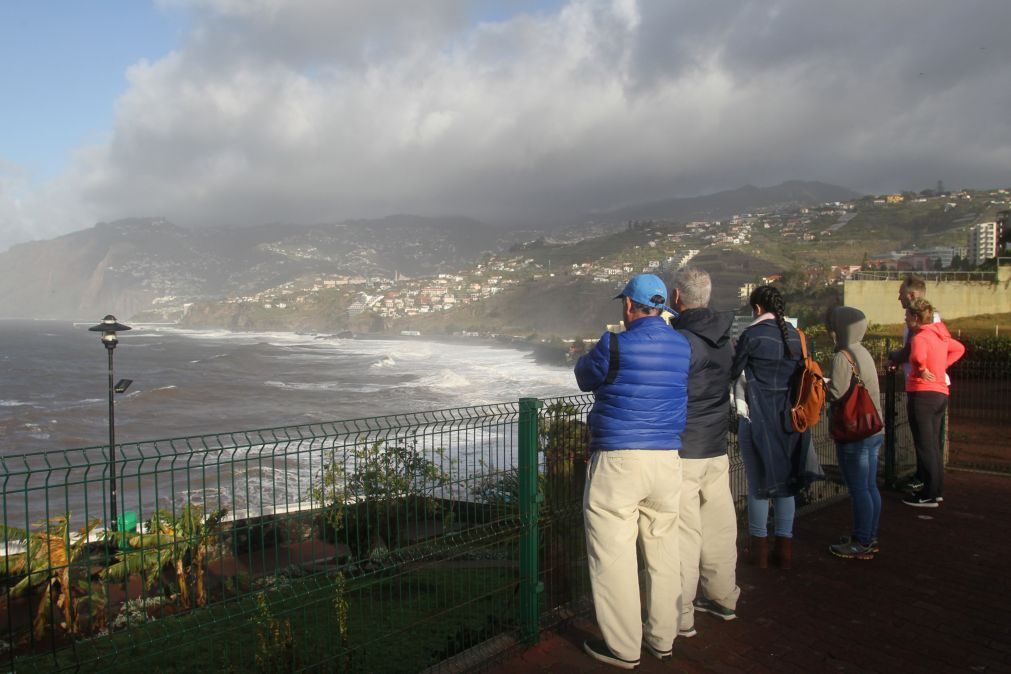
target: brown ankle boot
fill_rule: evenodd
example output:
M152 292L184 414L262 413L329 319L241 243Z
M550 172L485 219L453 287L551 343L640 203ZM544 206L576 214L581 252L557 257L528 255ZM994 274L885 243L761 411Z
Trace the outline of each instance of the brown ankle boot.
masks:
M775 546L773 554L774 560L781 569L788 570L792 568L792 538L778 537L775 538Z
M768 537L762 537L752 536L750 540L749 555L750 564L758 567L764 569L768 567Z

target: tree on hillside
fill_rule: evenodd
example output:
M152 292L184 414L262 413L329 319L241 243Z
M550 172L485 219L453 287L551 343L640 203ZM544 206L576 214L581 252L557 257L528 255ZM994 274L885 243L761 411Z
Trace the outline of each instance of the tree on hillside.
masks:
M783 294L787 304L787 311L789 315L797 317L801 328L822 324L828 308L842 303L841 286L829 284L827 267L812 267L805 269L794 268L783 272L777 284Z
M797 268L794 268L783 271L777 284L780 288L782 293L787 296L790 296L802 294L806 289L805 278L803 272Z

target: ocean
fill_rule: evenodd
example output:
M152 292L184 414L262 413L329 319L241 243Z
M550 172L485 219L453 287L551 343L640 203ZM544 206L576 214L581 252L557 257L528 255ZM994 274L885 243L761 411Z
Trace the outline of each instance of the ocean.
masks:
M578 393L571 368L537 364L528 352L477 342L440 342L423 339L350 339L289 333L241 333L186 330L164 325L134 325L132 330L119 334L120 342L114 353L114 377L134 380L126 392L115 397L116 444L128 442L349 419L514 401L521 397L551 397ZM1 321L0 329L0 456L108 444L108 360L98 333L88 331L89 325L64 321Z
M115 416L120 511L150 512L153 507L177 507L186 501L209 508L227 507L235 517L260 511L262 504L300 504L318 476L322 454L311 440L294 442L285 458L275 458L270 445L254 441L246 449L192 454L187 443L156 443L158 460L144 460L132 443L218 433L224 444L232 439L274 437L236 432L512 402L522 397L546 398L578 394L571 368L538 364L528 352L476 340L443 342L421 339L345 339L324 335L183 330L169 325L138 325L120 335L114 354L114 378L134 380L126 392L116 395ZM108 512L102 484L108 440L108 358L99 333L87 331L91 324L54 321L4 321L0 321L0 477L4 482L2 524L26 528L58 513L73 512L76 522ZM514 461L514 432L489 428L445 465L472 475L488 460L501 468Z

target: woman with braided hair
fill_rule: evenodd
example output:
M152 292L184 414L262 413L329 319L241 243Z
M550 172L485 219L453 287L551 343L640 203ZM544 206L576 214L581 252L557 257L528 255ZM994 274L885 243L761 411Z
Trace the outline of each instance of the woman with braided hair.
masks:
M748 486L748 513L750 541L749 557L752 563L762 568L767 568L769 550L767 530L770 498L773 502L775 542L774 558L782 568L790 568L792 561L792 541L796 494L818 477L806 471L807 454L811 449L808 432L798 433L792 428L789 395L790 381L802 357L802 346L796 329L785 321L785 303L779 290L768 284L755 289L748 299L755 319L741 334L736 345L731 377L735 380L735 404L739 415L738 438Z

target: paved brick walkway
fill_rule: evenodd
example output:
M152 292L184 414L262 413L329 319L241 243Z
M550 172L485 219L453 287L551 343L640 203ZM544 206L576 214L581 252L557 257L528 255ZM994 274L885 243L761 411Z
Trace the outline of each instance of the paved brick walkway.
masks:
M902 505L899 493L885 492L880 535L882 550L872 561L839 560L828 553L827 545L849 530L849 501L833 504L797 519L793 571L761 570L741 564L738 579L742 591L737 620L727 623L703 614L696 617L697 637L676 639L673 662L660 663L644 652L640 672L934 672L1011 672L1011 504L1011 476L956 471L946 473L945 503L939 509L917 509ZM497 674L536 672L620 672L591 659L580 650L584 637L600 635L592 620L580 620L544 637L538 645L490 670Z

